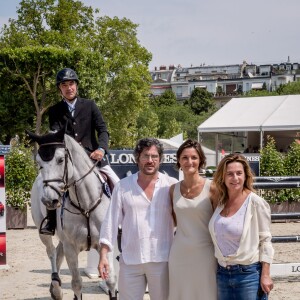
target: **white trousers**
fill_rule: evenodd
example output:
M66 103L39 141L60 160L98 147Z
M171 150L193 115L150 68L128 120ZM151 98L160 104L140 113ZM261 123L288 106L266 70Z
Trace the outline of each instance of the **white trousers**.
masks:
M84 270L88 277L93 278L97 278L99 273L97 267L98 267L99 259L99 255L97 251L93 249L91 249L88 253L87 261L87 265L85 269ZM110 166L111 165L107 165L101 168L101 169L111 180L114 185L120 180L116 173L113 170Z
M148 284L149 293L151 300L164 300L168 299L169 282L168 267L168 262L149 263L145 263L136 265L126 265L121 256L120 261L120 265L118 286L119 296L119 300L143 300L147 285Z
M105 166L100 168L100 170L104 172L106 174L107 174L110 179L111 179L113 184L115 184L120 180L116 173L113 170L110 166L111 165L107 165Z

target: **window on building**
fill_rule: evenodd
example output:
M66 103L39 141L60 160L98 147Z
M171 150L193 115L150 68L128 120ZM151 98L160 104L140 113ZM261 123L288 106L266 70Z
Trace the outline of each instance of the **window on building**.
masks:
M177 86L176 89L176 95L177 97L181 97L182 95L182 86Z
M168 73L161 73L161 79L166 80L168 79Z

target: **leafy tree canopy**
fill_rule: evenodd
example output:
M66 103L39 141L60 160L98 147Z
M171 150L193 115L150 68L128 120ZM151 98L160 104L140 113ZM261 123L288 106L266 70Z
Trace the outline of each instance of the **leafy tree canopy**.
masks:
M266 89L258 90L251 90L247 92L242 96L245 97L255 97L270 96L287 95L300 94L300 82L298 81L294 82L290 82L286 84L282 85L282 84L275 90L277 91L267 91Z
M19 17L15 20L10 19L8 24L2 28L0 39L0 86L6 88L5 82L9 81L6 91L13 88L17 91L15 95L15 101L16 105L33 102L35 109L27 118L35 123L31 124L38 134L42 130L42 122L45 113L50 105L59 100L58 94L55 85L55 74L63 67L73 68L78 74L80 80L79 91L80 96L94 99L100 107L110 130L112 144L116 147L125 147L128 141L123 133L130 127L136 136L138 131L136 120L140 113L148 104L148 98L151 79L148 69L148 65L151 59L151 54L139 44L137 37L137 25L125 18L121 19L104 16L95 16L99 11L83 5L81 1L65 0L22 0L17 11Z
M281 95L291 95L300 94L300 82L298 81L294 82L290 82L284 85L282 85L277 89L277 93Z
M169 106L176 105L177 103L177 101L175 93L171 90L166 90L162 95L158 96L153 96L153 98L151 100L151 104L158 107L161 106Z
M213 98L212 94L207 91L206 89L200 88L195 88L192 92L191 97L184 102L184 105L188 105L194 113L198 115L204 112L207 112L211 110L211 109L215 109L215 106L213 102Z

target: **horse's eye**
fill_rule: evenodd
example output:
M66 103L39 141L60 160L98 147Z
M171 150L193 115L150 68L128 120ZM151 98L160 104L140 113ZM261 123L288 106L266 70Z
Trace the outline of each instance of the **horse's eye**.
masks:
M64 160L64 158L59 158L57 161L58 164L62 164Z

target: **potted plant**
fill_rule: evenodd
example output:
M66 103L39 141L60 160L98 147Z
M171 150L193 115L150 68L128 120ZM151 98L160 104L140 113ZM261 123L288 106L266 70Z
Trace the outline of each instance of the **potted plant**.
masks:
M6 212L6 225L8 229L27 228L27 206L30 201L30 193L32 185L37 174L37 170L33 159L32 158L32 148L28 146L25 142L11 143L11 148L9 153L5 157L5 163L6 173L5 178L6 200L7 211Z

